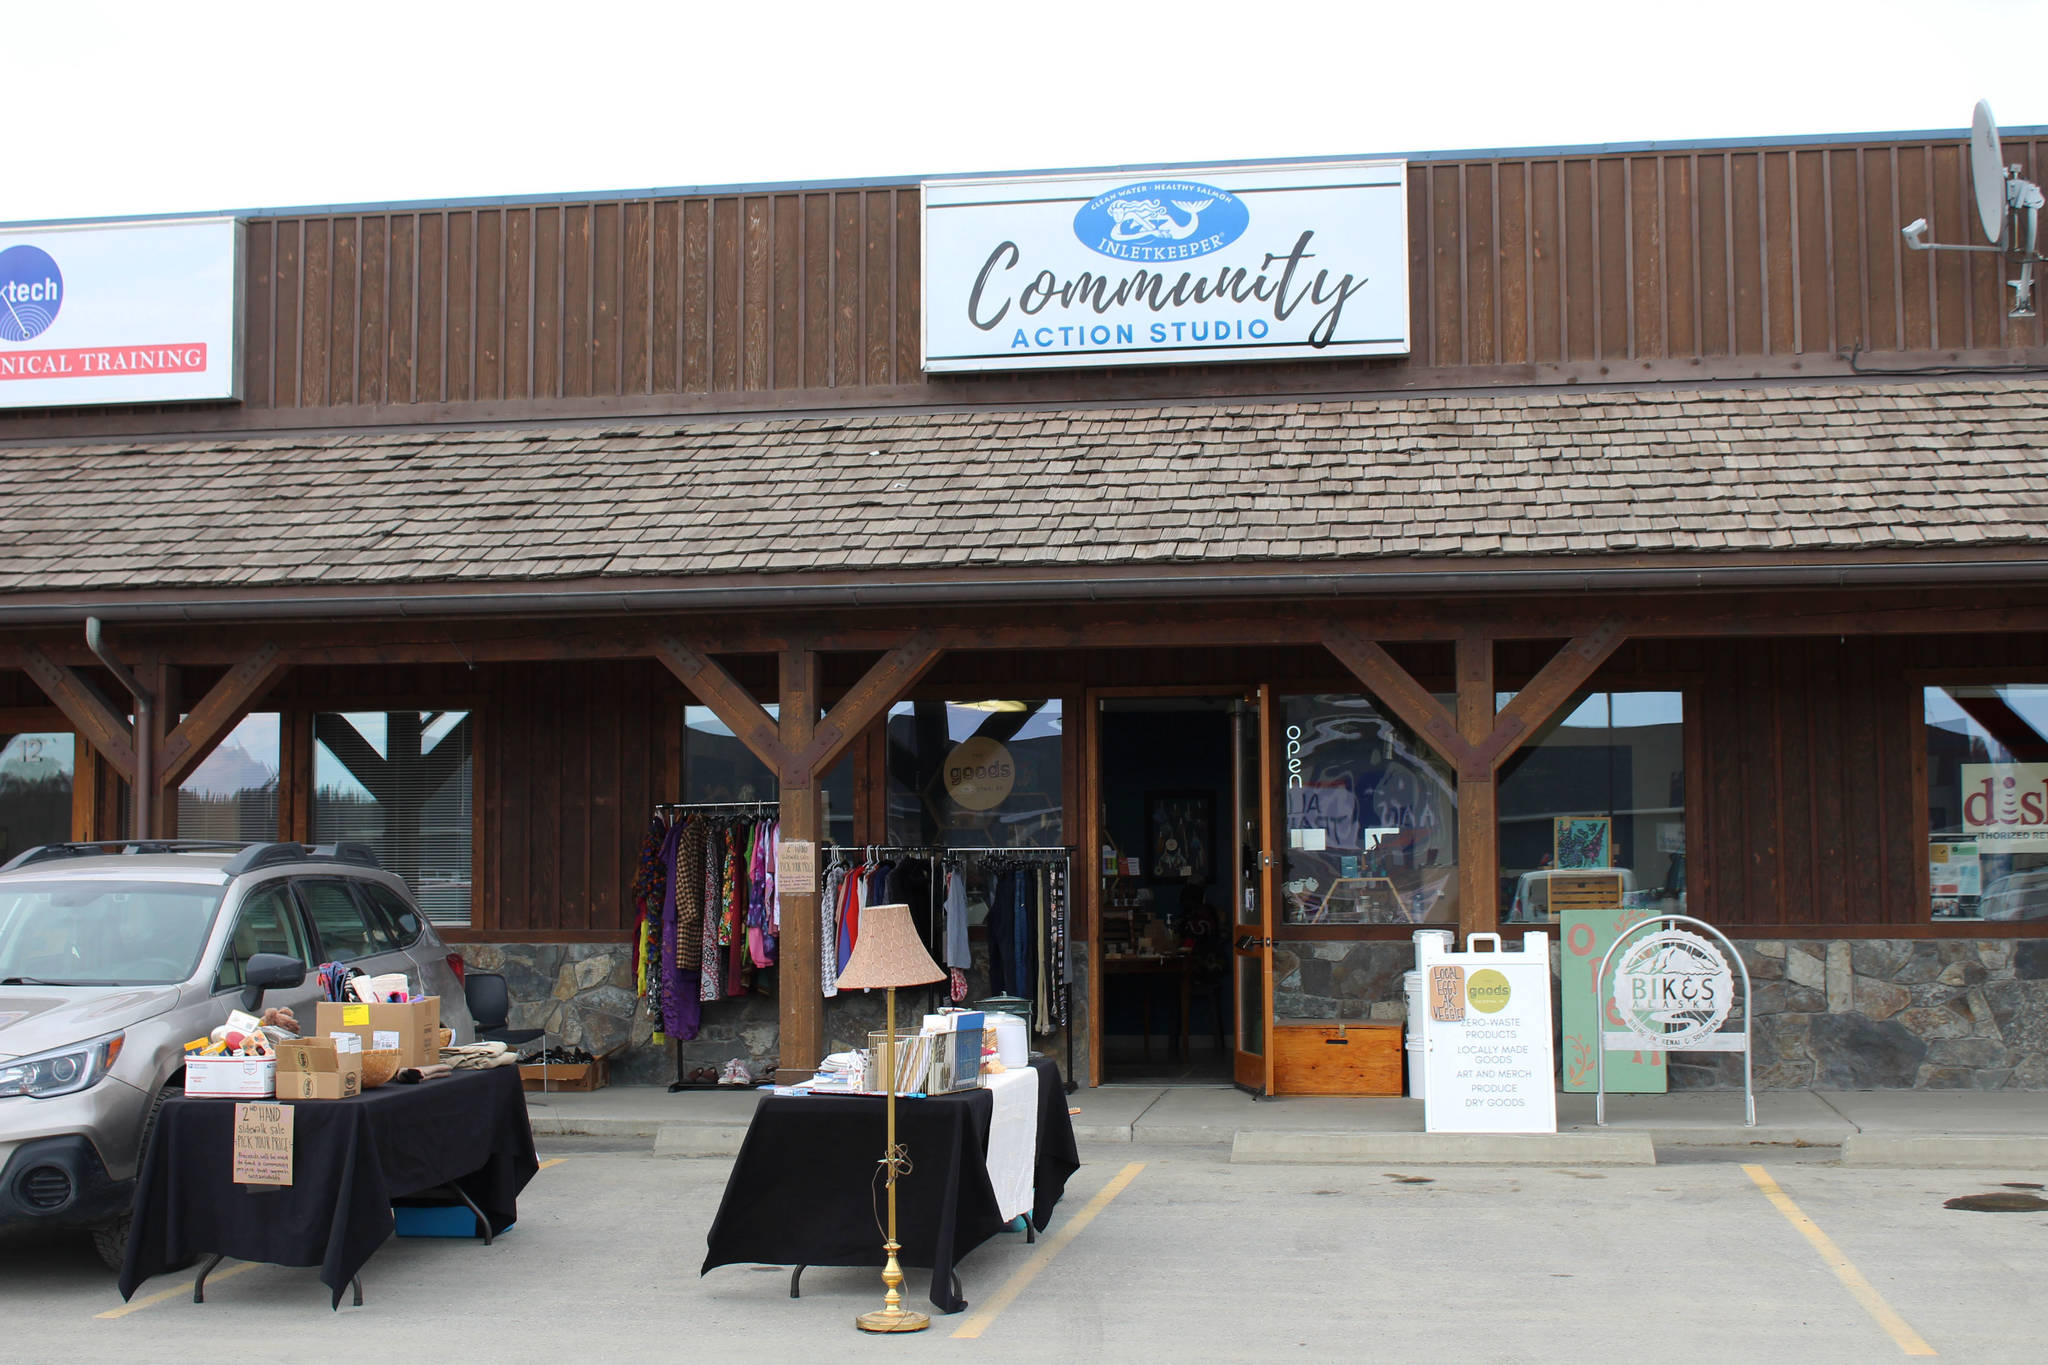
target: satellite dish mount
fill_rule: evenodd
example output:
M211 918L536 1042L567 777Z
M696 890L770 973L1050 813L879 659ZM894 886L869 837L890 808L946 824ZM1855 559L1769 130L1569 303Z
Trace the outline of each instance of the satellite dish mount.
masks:
M1975 201L1981 230L1990 245L1939 244L1924 240L1930 224L1921 218L1900 230L1908 246L1919 251L1993 252L2019 264L2019 277L2007 282L2014 293L2009 318L2026 320L2035 316L2033 300L2034 266L2048 262L2037 250L2040 210L2048 203L2039 187L2023 177L2021 165L2005 165L1995 121L1987 102L1979 100L1973 113L1970 160Z

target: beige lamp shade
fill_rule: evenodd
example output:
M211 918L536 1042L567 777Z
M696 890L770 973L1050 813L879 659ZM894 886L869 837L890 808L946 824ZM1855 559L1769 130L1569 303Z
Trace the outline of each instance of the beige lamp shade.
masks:
M944 981L946 974L934 961L922 944L907 904L871 905L860 912L858 939L845 969L836 975L838 989L870 989L914 986Z

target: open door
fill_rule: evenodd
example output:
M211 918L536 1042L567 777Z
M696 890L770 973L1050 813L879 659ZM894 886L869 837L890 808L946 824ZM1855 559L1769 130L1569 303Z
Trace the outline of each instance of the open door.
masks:
M1274 789L1270 734L1270 688L1264 686L1233 708L1233 810L1236 871L1232 935L1236 1014L1233 1071L1235 1084L1258 1095L1271 1094L1271 979L1273 880L1277 874L1272 845L1271 795Z

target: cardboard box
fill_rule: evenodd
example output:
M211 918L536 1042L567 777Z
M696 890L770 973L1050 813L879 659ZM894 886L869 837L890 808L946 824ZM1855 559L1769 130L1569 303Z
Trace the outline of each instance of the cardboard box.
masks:
M341 1051L331 1036L279 1043L276 1082L278 1099L339 1099L360 1095L362 1088L362 1058L360 1053Z
M606 1058L600 1057L589 1063L554 1064L545 1069L535 1062L519 1065L523 1089L530 1091L554 1091L587 1092L602 1088L608 1083L608 1068Z
M364 1051L395 1047L400 1052L399 1067L422 1067L439 1062L439 998L431 996L400 1004L381 1004L317 1002L315 1018L315 1034L324 1037L346 1032L360 1036Z
M191 1057L185 1063L185 1094L196 1097L232 1097L236 1098L271 1097L276 1093L276 1060L272 1058L217 1057L211 1058Z

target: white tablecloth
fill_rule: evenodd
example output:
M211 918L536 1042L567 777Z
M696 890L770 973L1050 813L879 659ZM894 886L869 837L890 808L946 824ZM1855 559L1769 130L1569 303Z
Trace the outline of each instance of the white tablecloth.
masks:
M1039 1089L1037 1072L1029 1066L984 1077L985 1086L992 1092L993 1108L987 1151L987 1166L999 1211L1007 1220L1033 1211Z

